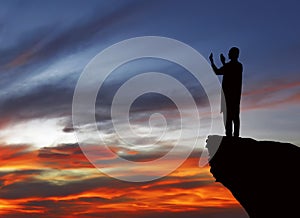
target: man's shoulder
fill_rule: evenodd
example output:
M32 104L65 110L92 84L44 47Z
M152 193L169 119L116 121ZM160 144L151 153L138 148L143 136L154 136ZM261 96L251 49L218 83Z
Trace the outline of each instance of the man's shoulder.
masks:
M231 61L225 64L229 67L242 67L243 66L241 62L237 61Z
M227 65L224 65L224 68L225 72L235 72L235 76L238 72L238 74L242 74L243 70L243 65L238 61L231 61L225 64Z
M228 62L233 64L236 65L242 65L242 63L238 61L230 61L232 62Z
M239 61L237 62L240 69L243 70L243 66L242 63L240 63Z

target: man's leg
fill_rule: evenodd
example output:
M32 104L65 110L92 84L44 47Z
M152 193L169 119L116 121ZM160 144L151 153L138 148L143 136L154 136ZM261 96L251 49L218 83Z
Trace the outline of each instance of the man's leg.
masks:
M223 120L225 128L225 132L226 136L232 137L232 116L227 112L228 113L223 113Z
M239 113L236 113L234 116L233 120L234 126L234 137L239 137L240 125L240 120Z

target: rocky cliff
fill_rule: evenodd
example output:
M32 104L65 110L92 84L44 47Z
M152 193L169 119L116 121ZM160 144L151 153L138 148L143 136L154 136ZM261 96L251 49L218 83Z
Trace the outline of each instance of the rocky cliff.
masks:
M208 136L206 148L207 147L211 156L209 162L211 169L210 171L216 179L216 181L221 183L230 190L233 195L245 209L251 218L262 217L300 217L300 148L292 144L268 141L258 141L248 138L231 138L219 136Z

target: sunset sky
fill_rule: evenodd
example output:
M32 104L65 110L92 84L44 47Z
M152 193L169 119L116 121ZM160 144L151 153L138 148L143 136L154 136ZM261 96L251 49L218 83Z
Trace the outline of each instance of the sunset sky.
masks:
M215 54L216 64L220 65L218 57L221 52L227 55L229 48L235 45L241 49L240 60L244 65L241 113L241 137L249 137L259 140L270 140L288 142L300 146L299 126L300 84L299 67L300 53L299 2L295 0L279 1L193 1L166 0L158 1L79 0L45 1L29 1L0 0L0 217L138 217L144 218L167 217L215 217L248 217L245 212L228 190L215 181L209 171L209 166L199 167L200 150L197 146L183 165L170 174L157 180L140 183L124 182L108 176L94 167L81 151L72 122L72 102L75 86L84 68L94 56L109 46L126 39L142 36L162 36L178 40L194 48L207 59L211 51ZM208 100L204 89L186 69L168 61L148 58L144 58L123 65L112 73L98 93L96 105L96 124L112 151L128 160L144 162L161 157L173 147L180 129L180 119L184 119L192 130L195 124L189 113L188 104L183 118L170 99L154 93L142 96L135 101L130 109L130 121L139 137L130 135L125 127L124 133L130 143L120 140L111 120L110 108L113 98L120 86L132 77L144 72L162 72L175 78L182 83L193 96L199 110L203 125L198 136L198 145L204 146L207 134L224 134L223 125L209 133L208 118L222 121L221 114L210 114ZM168 125L165 136L160 136L164 130L160 123L154 123L152 135L148 135L150 114L162 113ZM86 124L86 141L95 149L101 149L104 145L98 142ZM122 176L127 165L108 165L104 168ZM130 171L130 176L150 172L152 166ZM177 93L170 85L164 84L162 89ZM184 138L186 144L193 141L195 137ZM109 155L104 154L97 159L110 159ZM159 142L152 146L153 141Z

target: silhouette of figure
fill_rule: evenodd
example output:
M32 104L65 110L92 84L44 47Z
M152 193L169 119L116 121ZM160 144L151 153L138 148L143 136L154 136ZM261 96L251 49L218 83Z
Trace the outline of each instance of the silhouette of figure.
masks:
M221 68L217 68L214 63L213 56L212 52L209 57L211 64L212 68L216 75L223 75L222 86L223 91L224 95L221 100L221 112L223 112L223 117L225 129L226 136L232 136L232 126L234 123L234 137L239 137L240 123L240 104L242 85L242 74L243 68L242 64L238 60L239 54L239 50L237 47L233 47L229 50L228 57L230 60L227 64L224 55L220 53L220 59L223 65Z

